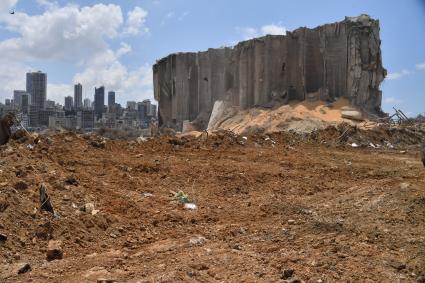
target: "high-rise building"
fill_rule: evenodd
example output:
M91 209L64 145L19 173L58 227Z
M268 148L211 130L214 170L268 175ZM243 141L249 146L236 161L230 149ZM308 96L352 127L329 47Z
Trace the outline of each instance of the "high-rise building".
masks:
M137 110L137 102L135 101L127 101L127 106L128 110L135 111Z
M21 97L21 103L20 107L23 114L28 114L30 103L31 105L31 96L27 93L25 92Z
M5 105L7 106L11 106L11 100L9 99L5 99Z
M145 109L143 110L145 110L145 114L146 116L150 116L151 108L151 101L148 99L144 100L143 99L142 103Z
M105 88L102 86L98 88L95 88L94 107L95 115L96 113L96 118L99 119L102 117L102 113L104 112L105 103Z
M115 92L113 91L109 91L108 94L108 107L110 108L115 106Z
M31 96L31 104L38 107L40 109L44 109L45 107L46 98L47 84L47 75L45 74L40 71L36 72L26 73L26 92L30 94Z
M153 104L151 104L149 116L154 117L158 116L157 115L157 106Z
M40 114L40 110L38 106L34 105L30 105L28 115L28 123L30 127L37 127L39 126Z
M71 96L67 96L66 98L65 96L65 110L68 111L72 110L73 104L73 98Z
M21 109L22 103L22 96L26 94L27 94L27 92L22 90L14 90L13 100L14 102L14 106L18 108L19 109Z
M46 100L45 104L45 108L54 108L56 104L55 101L51 100Z
M138 102L137 105L138 118L140 121L144 121L146 118L145 106L144 105L142 102Z
M84 106L83 104L84 109L90 109L91 107L91 100L89 98L85 98L87 99L84 99Z
M93 129L94 127L94 119L95 115L93 110L83 110L78 112L77 113L77 128L82 129Z
M50 116L54 116L56 117L62 115L63 115L63 111L56 108L47 108L40 111L39 112L39 117L38 126L43 126L48 127L49 125L49 118Z
M79 82L79 84L74 85L74 105L75 109L81 109L83 107L82 98L82 86Z

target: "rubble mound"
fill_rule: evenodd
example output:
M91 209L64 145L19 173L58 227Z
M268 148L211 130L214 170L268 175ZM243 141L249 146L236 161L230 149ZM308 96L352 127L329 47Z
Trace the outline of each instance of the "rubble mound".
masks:
M353 119L350 117L343 118L343 114L349 106L348 100L344 99L339 99L333 103L326 103L318 101L314 101L292 102L287 105L282 105L272 109L264 108L252 108L247 110L243 110L221 101L217 101L211 115L207 130L212 131L222 129L230 130L236 133L241 134L270 133L284 131L295 131L301 133L308 133L318 129L324 129L330 125L334 125L345 122L354 125L359 125L365 119ZM362 113L354 109L349 112L357 112L361 117Z
M197 137L162 136L149 139L115 140L93 134L87 135L66 132L41 134L37 140L12 141L0 148L0 282L104 282L219 281L276 282L280 280L302 280L306 282L336 282L357 281L395 282L402 278L407 282L419 282L425 278L425 243L423 238L425 223L425 172L420 161L418 141L424 137L423 127L367 131L348 124L339 124L307 133L288 131L278 133L242 135L228 130L218 130L213 133L203 132Z

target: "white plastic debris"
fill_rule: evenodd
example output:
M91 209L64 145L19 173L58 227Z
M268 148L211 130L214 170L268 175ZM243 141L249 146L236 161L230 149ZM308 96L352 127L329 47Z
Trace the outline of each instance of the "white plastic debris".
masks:
M377 148L377 146L376 146L372 143L368 144L373 148Z
M139 143L144 142L148 141L147 140L145 137L141 136L137 138L137 142Z
M189 241L190 245L195 246L200 246L204 245L207 241L205 237L201 236L195 236L197 237L190 238Z
M245 136L242 137L243 140L247 141L247 137Z
M90 214L92 214L92 213L95 209L95 207L93 203L86 203L83 208L84 208L84 211Z
M356 148L360 147L359 146L357 143L353 143L352 142L351 147Z
M28 149L33 150L34 149L34 145L30 144L28 144L27 147Z
M144 195L142 196L147 197L151 197L154 195L152 193L146 192L142 194Z
M184 208L188 209L193 210L197 209L197 205L193 203L185 203L184 206Z
M393 149L394 147L389 141L385 141L385 144L388 148Z

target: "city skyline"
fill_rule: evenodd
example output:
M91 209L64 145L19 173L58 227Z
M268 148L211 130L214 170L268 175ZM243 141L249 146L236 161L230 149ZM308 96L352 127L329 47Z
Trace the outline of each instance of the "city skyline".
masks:
M78 108L76 104L76 99L75 99L77 92L82 95L84 87L81 83L78 83L73 86L73 93L68 94L64 95L62 101L58 101L53 99L49 99L48 95L47 78L46 79L46 90L45 101L53 101L61 106L65 106L64 100L69 97L72 97L74 106L72 107ZM86 94L81 96L81 108L83 105L83 100L89 99L91 103L95 100L96 88L104 88L104 92L108 94L108 101L109 103L109 95L113 93L114 99L113 99L116 104L116 91L112 89L108 91L103 84L94 87L92 95L88 94L88 91L86 91ZM3 101L0 102L6 104L7 100L13 101L12 97L14 98L16 93L28 93L28 90L18 89L14 89L10 97L5 97ZM126 102L133 101L142 101L147 99L143 99L139 100L127 100L117 104L124 105L128 103ZM25 75L32 74L36 74L38 73L47 75L47 73L44 73L40 70L34 72L29 72ZM109 106L109 104L104 101L104 106ZM152 99L146 98L150 101Z
M126 101L126 108L115 102L115 91L108 91L108 106L105 105L105 86L95 87L94 94L93 103L86 97L82 103L82 95L83 85L79 83L74 86L74 91L73 96L70 95L64 96L63 105L57 101L47 99L47 91L48 75L40 71L26 73L26 90L14 90L12 98L6 98L4 104L0 103L0 118L6 113L11 112L18 116L23 126L31 130L39 130L47 128L62 128L70 130L86 130L90 131L101 128L120 129L120 128L127 129L139 130L147 128L152 121L156 121L157 115L157 106L151 103L149 99L141 101Z

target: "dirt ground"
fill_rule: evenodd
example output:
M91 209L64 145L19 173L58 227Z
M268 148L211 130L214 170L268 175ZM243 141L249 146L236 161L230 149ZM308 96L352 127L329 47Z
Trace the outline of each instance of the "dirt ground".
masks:
M425 169L419 159L419 144L394 148L382 148L339 146L285 134L262 136L234 137L223 135L208 138L204 135L197 139L159 138L145 142L108 140L104 143L96 136L84 136L68 133L45 138L32 149L16 142L0 147L0 233L8 238L0 241L0 282L137 282L277 282L302 280L306 282L425 282ZM40 210L39 189L41 182L46 184L57 216ZM63 259L46 261L46 253L49 240L62 240ZM197 207L193 210L185 208L171 192L183 191ZM92 202L97 213L90 213L79 208ZM32 269L20 275L16 271L26 262Z

